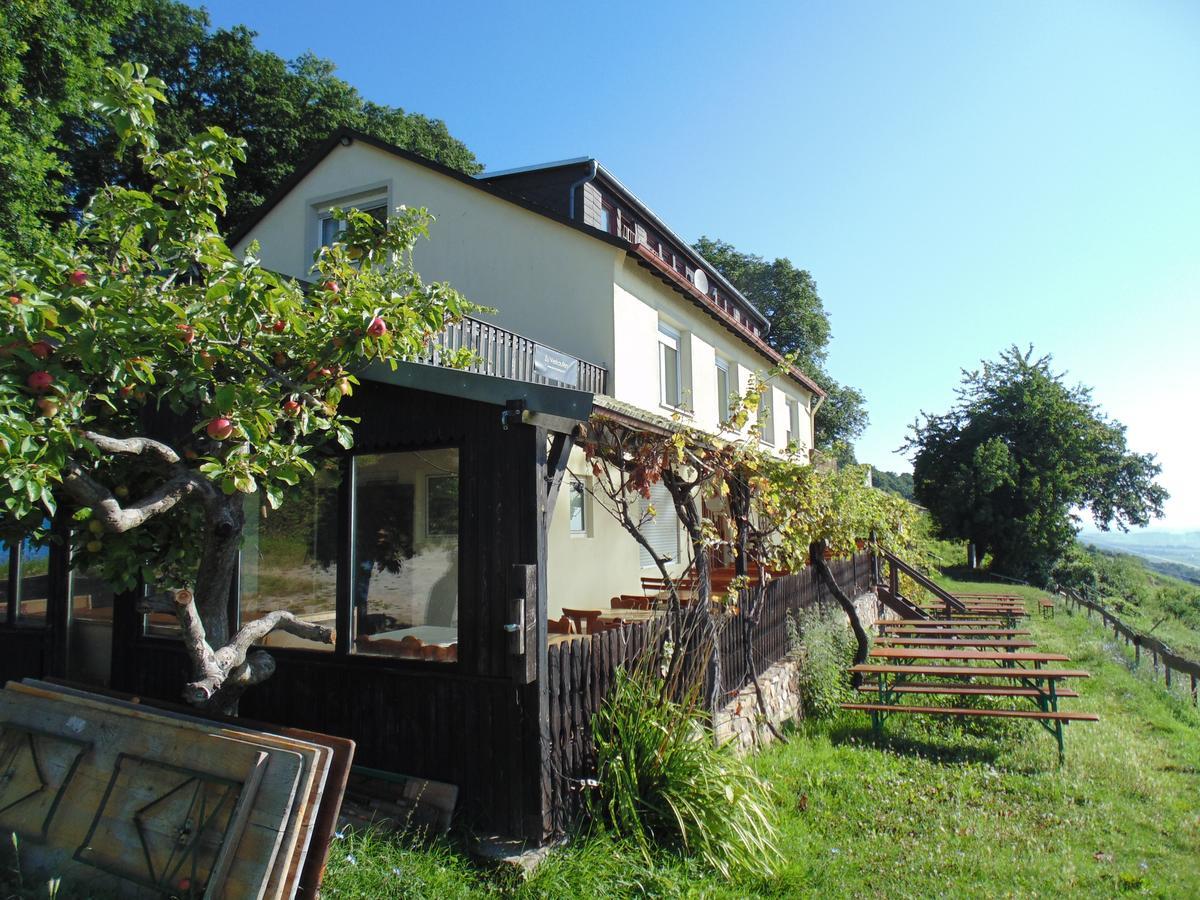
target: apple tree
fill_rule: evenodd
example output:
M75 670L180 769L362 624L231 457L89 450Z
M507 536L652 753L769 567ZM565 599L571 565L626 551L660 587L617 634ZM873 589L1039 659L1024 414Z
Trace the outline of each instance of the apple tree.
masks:
M5 533L43 536L50 516L74 518L74 559L126 590L146 580L173 587L174 608L193 671L184 695L196 706L229 711L246 688L271 676L275 662L255 644L274 629L332 643L333 632L283 611L271 612L232 633L226 613L243 530L245 496L260 491L271 506L278 506L286 489L314 473L313 456L324 443L352 444L352 421L338 411L367 362L412 357L439 331L475 308L447 284L424 284L412 267L412 246L428 232L426 211L398 208L384 223L354 209L338 213L346 224L338 242L316 254L312 284L303 285L261 268L254 247L239 259L216 229L234 164L243 158L243 141L212 127L173 151L160 150L155 137L155 104L162 101L162 85L139 66L107 71L108 94L93 105L111 120L123 153L135 153L153 185L147 192L111 186L97 193L83 215L23 257L0 257L0 493Z

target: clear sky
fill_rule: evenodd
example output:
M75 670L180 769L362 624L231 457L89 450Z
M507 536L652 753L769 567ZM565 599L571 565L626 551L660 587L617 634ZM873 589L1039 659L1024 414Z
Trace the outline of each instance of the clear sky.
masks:
M1165 527L1200 527L1200 6L1194 2L1091 2L601 3L222 2L207 3L216 25L246 24L260 32L259 44L289 58L309 49L328 59L369 98L439 118L493 170L582 155L596 156L683 236L713 235L764 257L785 256L813 273L834 325L829 370L867 395L872 424L856 448L860 460L899 471L910 467L895 451L918 411L942 412L949 407L960 370L1014 342L1051 353L1072 379L1090 385L1107 413L1128 425L1132 448L1158 453L1170 499Z

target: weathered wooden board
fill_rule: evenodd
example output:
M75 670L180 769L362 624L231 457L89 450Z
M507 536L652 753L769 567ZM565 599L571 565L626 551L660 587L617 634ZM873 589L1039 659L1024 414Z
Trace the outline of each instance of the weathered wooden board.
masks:
M355 742L346 738L248 719L219 716L199 716L194 709L167 701L141 697L108 689L101 689L56 678L48 678L45 682L25 678L25 683L74 695L104 698L119 704L154 710L167 715L180 717L215 726L224 725L232 732L249 732L256 736L263 732L330 748L332 755L329 770L314 821L313 830L300 874L296 896L302 900L316 900L339 816L355 753Z
M303 764L300 792L289 818L264 896L268 898L290 898L295 895L312 836L332 757L332 749L323 745L288 736L262 733L230 724L221 724L185 712L151 709L139 703L93 693L64 685L27 679L15 688L50 694L60 694L91 708L110 707L120 709L135 718L149 717L166 719L206 731L213 731L229 738L241 740L249 744L297 751L302 754Z
M140 837L133 846L108 841L109 835L131 834L104 820L125 817L132 808L112 795L127 793L133 769L147 774L157 765L155 785L164 793L197 788L202 783L204 797L213 797L216 783L237 784L228 815L215 823L225 829L230 824L237 799L255 774L265 752L269 761L251 803L237 854L228 867L224 892L227 896L262 898L296 800L304 758L295 750L256 745L183 723L131 715L129 711L23 685L12 685L0 693L0 721L19 727L32 728L87 743L87 752L82 754L47 829L47 844L32 853L47 869L65 874L87 872L90 882L101 871L112 877L99 879L104 888L118 893L129 888L129 881L163 886L158 869L153 871ZM187 895L196 895L211 873L202 867L211 861L202 852L192 860L200 867L198 878L187 877ZM131 858L144 864L133 879L128 878ZM161 795L145 795L141 809ZM169 886L181 889L178 880Z

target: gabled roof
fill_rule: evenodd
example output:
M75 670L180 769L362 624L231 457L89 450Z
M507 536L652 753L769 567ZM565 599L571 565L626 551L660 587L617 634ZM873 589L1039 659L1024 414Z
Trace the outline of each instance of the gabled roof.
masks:
M249 235L251 230L338 146L347 146L358 141L454 180L494 197L556 222L625 252L719 322L742 341L767 358L777 363L782 357L761 339L749 333L726 313L718 309L686 279L661 265L647 265L648 257L655 256L648 249L586 224L576 221L503 189L361 131L344 127L337 130L315 148L259 207L233 229L227 240L231 247ZM823 397L826 393L808 377L794 367L789 374L808 391ZM580 162L590 162L590 158L549 164L559 166ZM638 201L638 205L650 216L654 216ZM655 224L662 224L655 216ZM619 182L609 176L619 187Z

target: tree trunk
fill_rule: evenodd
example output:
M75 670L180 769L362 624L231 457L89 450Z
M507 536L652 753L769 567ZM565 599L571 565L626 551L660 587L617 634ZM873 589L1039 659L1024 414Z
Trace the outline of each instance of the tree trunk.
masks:
M825 582L848 617L857 642L854 665L866 664L870 648L870 640L858 617L853 601L839 586L824 558L825 544L821 540L810 545L810 556L815 570ZM862 682L862 674L854 673L852 677L852 686L858 688Z

